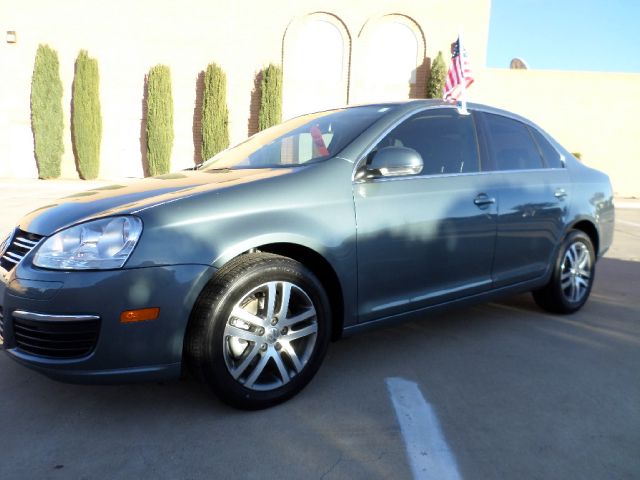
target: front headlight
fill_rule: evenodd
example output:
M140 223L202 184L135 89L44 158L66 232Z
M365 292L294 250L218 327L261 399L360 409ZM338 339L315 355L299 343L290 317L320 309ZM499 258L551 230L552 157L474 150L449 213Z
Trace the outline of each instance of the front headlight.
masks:
M131 216L121 216L96 220L74 226L59 232L49 238L38 248L33 261L34 265L44 268L61 270L96 269L116 269L122 267L135 247L142 231L142 222L139 218Z

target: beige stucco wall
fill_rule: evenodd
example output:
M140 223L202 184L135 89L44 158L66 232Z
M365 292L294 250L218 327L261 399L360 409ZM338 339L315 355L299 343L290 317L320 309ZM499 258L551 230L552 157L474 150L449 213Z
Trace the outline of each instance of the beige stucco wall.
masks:
M219 63L227 72L231 143L242 141L250 131L251 96L257 71L270 62L282 63L283 41L288 25L313 12L324 12L335 16L344 26L350 41L348 46L350 55L365 48L361 34L366 25L385 15L396 14L406 16L423 30L426 57L434 57L438 50L448 51L460 24L465 25L465 36L470 53L478 64L484 64L488 34L490 0L433 0L426 2L411 0L269 0L183 0L177 3L154 0L25 0L0 3L0 177L37 177L33 152L29 100L34 58L38 43L46 43L58 51L64 88L65 132L65 153L63 159L63 177L77 177L70 140L69 119L74 62L80 49L87 49L90 55L98 59L101 78L100 90L103 120L103 133L100 176L105 177L142 176L141 126L144 77L151 66L161 63L171 66L173 86L175 138L171 168L178 169L193 165L195 159L193 126L198 74L211 62ZM18 41L14 44L5 43L6 30L16 31ZM311 75L322 75L321 66Z
M58 50L64 91L65 143L62 171L64 177L77 178L70 140L69 120L74 61L81 48L99 60L103 131L100 177L143 176L141 144L144 78L150 67L161 62L172 67L175 138L171 168L186 168L198 160L197 78L211 61L220 64L227 72L231 143L239 142L256 129L256 101L254 94L256 73L269 62L283 63L285 82L292 66L288 55L297 33L310 17L334 22L344 37L343 93L336 97L353 102L374 100L382 85L375 85L375 67L368 43L373 28L384 19L402 22L414 32L419 43L414 85L394 90L415 98L423 95L429 60L440 50L446 53L461 24L477 81L469 92L471 100L507 108L538 122L570 150L581 153L584 162L610 173L617 194L640 197L640 134L635 114L640 108L640 75L626 74L504 70L482 68L486 58L490 5L490 0L432 0L424 3L413 0L271 0L267 2L256 0L185 0L178 2L114 0L27 0L0 4L0 177L37 177L30 120L30 84L36 47L43 42ZM285 92L285 107L294 112L291 99L306 97ZM17 31L17 44L6 43L5 31ZM322 77L322 64L308 74ZM380 71L386 68L381 58Z
M470 99L510 110L529 118L541 126L571 152L580 152L584 163L607 172L611 178L615 193L622 196L640 196L640 123L637 118L640 111L640 74L492 69L476 70L476 82L469 91Z

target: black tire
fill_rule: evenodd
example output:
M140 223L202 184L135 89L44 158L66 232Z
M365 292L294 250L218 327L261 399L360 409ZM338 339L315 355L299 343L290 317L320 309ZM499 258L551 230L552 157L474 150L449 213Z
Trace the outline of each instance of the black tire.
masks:
M595 265L596 259L593 245L588 235L581 231L573 230L565 238L559 250L552 275L547 285L540 289L532 292L535 302L542 308L554 313L568 314L579 310L586 302L590 294L595 275Z
M194 373L206 382L222 401L234 407L251 410L266 408L287 400L303 389L319 369L329 344L331 323L329 301L322 285L313 273L302 264L289 258L267 253L252 253L243 255L231 261L221 269L203 291L193 311L187 334L186 345L189 364Z

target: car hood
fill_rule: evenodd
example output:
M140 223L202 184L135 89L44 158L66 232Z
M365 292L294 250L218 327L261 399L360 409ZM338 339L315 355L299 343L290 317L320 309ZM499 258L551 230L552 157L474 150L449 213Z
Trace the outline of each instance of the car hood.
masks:
M71 225L96 218L120 214L134 214L146 209L194 195L217 190L235 187L244 184L291 173L293 168L275 168L273 169L255 169L188 171L169 174L145 179L125 185L117 184L77 193L60 199L54 203L40 207L23 217L18 228L22 230L47 237L56 231Z

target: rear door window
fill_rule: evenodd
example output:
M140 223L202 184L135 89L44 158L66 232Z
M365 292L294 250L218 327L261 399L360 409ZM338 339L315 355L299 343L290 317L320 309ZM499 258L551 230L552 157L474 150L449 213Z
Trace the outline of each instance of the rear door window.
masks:
M490 152L495 170L516 170L539 169L544 167L541 154L527 126L519 121L499 115L484 113L484 117Z

